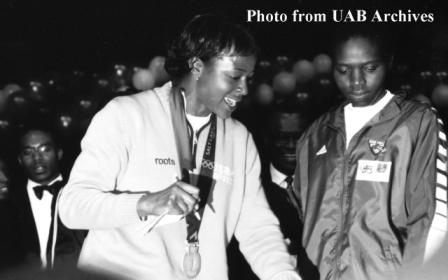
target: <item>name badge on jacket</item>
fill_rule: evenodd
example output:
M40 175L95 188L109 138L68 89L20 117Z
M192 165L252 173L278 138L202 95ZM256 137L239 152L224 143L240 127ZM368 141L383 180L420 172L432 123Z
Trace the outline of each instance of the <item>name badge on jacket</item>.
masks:
M390 177L390 173L392 162L388 161L382 161L362 160L358 160L358 166L356 176L356 180L366 181L383 182L389 182Z

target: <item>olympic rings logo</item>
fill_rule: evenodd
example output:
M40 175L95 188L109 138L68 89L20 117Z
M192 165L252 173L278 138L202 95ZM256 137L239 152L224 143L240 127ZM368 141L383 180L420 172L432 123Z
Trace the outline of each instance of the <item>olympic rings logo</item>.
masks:
M202 167L210 169L214 169L214 162L209 160L203 160L201 164Z

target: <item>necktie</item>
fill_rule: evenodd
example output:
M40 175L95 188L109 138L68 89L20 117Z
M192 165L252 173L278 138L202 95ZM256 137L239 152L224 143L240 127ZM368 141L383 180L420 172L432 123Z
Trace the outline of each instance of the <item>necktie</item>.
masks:
M292 205L297 209L298 209L298 203L297 198L296 198L292 188L293 186L293 177L291 176L287 176L285 180L287 184L287 188L286 189L289 200Z
M292 176L288 176L285 180L287 182L287 186L286 191L290 202L297 210L299 214L299 216L302 220L303 217L300 199L296 197L296 196L293 191L293 180Z
M62 186L62 182L61 181L57 181L50 185L40 185L32 188L36 196L39 200L42 199L43 195L43 191L47 191L52 194L56 194L54 193Z

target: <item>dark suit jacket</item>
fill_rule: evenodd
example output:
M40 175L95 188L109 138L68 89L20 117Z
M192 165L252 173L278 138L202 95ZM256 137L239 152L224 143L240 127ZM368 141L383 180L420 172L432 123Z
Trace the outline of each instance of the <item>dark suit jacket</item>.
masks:
M304 280L319 280L319 273L317 269L308 258L306 253L301 244L302 223L299 218L298 212L290 202L285 189L272 182L268 162L263 162L261 176L262 182L268 202L272 210L279 220L280 224L280 228L284 236L292 241L289 247L290 253L296 255L298 260L297 265L299 273ZM237 240L233 237L227 249L229 270L229 280L254 280L259 279L253 272L239 250Z
M18 181L11 196L15 209L17 220L16 219L18 245L16 244L14 252L11 252L11 255L18 255L20 260L27 265L40 266L40 249L38 235L29 199L26 188L27 179L23 179ZM85 235L85 231L77 231L71 230L64 226L58 216L58 221L54 262L54 267L61 265L65 267L76 266L79 255ZM53 194L52 210L53 214L56 206L56 199L60 190ZM64 181L61 186L65 185Z
M266 162L263 164L261 177L267 200L272 210L279 220L280 224L280 228L285 238L292 240L289 249L290 253L297 256L297 267L301 275L304 280L310 280L319 279L319 274L317 269L308 258L305 250L301 244L302 234L302 223L299 217L298 211L290 201L286 189L282 188L272 181L269 168L270 164Z
M266 167L262 173L262 182L268 202L272 210L279 220L281 230L285 238L291 239L290 253L297 255L297 248L301 241L301 237L302 225L297 211L290 201L286 190L272 181L269 167Z

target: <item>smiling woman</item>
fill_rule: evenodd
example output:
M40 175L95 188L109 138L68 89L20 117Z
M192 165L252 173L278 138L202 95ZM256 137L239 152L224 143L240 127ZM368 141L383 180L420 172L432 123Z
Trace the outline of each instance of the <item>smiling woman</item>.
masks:
M259 158L252 136L242 124L230 117L247 90L248 79L252 76L258 50L252 36L242 27L211 15L194 17L184 28L179 36L170 46L165 67L173 80L159 88L113 100L95 116L82 142L82 151L74 166L68 183L61 196L60 205L61 218L69 227L89 229L80 264L82 268L130 279L227 279L227 264L226 247L234 234L239 241L240 247L253 269L261 279L300 279L294 268L276 219L269 207L261 187Z
M187 104L187 113L194 115L207 115L213 112L222 118L228 118L232 112L236 109L237 105L248 92L247 85L247 80L252 75L255 63L255 56L223 56L211 59L205 63L194 58L193 67L198 67L194 70L198 72L196 88L186 92Z
M199 116L206 116L212 112L223 118L229 117L231 112L235 109L237 104L247 92L247 79L252 76L258 50L253 39L244 29L226 24L211 16L202 16L188 24L178 40L173 43L168 53L166 64L167 71L173 78L173 87L184 88L187 101L186 107L187 113Z

